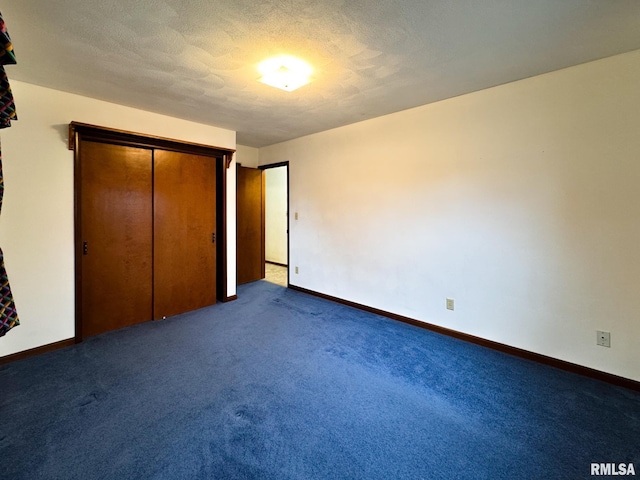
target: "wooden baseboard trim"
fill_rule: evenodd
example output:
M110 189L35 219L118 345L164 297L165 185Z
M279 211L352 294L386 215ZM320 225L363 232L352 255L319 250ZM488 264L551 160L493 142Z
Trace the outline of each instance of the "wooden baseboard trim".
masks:
M76 342L75 338L68 339L38 347L8 355L0 358L0 365L7 364L16 361L35 356L45 353L74 345Z
M274 265L283 267L288 268L288 265L286 264L270 261L265 261L265 263Z
M225 303L237 300L238 299L237 295L232 295L234 296L229 296L225 298L222 299L222 302Z
M640 382L630 379L551 357L486 339L400 315L346 300L290 284L290 289L328 300L371 313L409 324L441 334L532 361L573 373L605 382L614 385L640 392Z

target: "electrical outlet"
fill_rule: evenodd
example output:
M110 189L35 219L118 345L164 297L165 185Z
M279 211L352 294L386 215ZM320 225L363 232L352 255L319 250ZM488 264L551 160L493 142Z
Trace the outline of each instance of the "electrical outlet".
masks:
M611 346L610 339L610 332L601 331L597 331L597 345L605 347L609 347Z
M298 266L295 266L295 274L299 274L299 270Z
M450 298L446 298L446 308L453 311L454 309L454 299Z

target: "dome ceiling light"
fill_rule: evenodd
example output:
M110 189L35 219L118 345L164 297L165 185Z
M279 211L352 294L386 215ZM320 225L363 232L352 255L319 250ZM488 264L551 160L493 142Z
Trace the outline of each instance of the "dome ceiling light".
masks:
M290 92L295 90L310 82L310 76L313 70L311 66L304 61L291 56L280 56L266 59L258 65L258 69L262 76L259 80L268 85Z

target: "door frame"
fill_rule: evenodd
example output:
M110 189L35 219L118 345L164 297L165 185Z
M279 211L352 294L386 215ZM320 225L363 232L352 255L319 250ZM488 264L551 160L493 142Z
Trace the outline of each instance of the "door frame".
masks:
M83 340L82 325L82 266L81 183L81 172L80 151L83 140L144 148L161 149L210 157L216 161L216 195L217 237L216 248L217 266L216 270L217 300L223 302L235 299L228 296L227 283L227 203L226 199L227 183L226 171L230 166L235 150L162 137L155 136L76 122L70 122L69 127L68 149L74 151L74 242L75 276L75 342L79 343Z
M290 251L290 170L289 161L284 161L276 163L258 166L259 169L264 171L268 169L282 167L286 167L287 176L286 191L287 221L287 229L286 233L287 241L287 287L289 289L291 272ZM265 193L265 204L266 202L266 191ZM266 220L265 222L265 230L266 228ZM266 241L265 243L265 249L266 247Z

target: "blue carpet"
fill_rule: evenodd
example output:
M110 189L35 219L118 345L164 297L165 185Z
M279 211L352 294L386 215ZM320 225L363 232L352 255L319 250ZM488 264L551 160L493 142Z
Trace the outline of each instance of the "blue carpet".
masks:
M590 462L633 462L640 476L640 394L473 345L261 281L240 287L237 301L93 337L78 345L0 367L0 479L278 479L590 479Z

